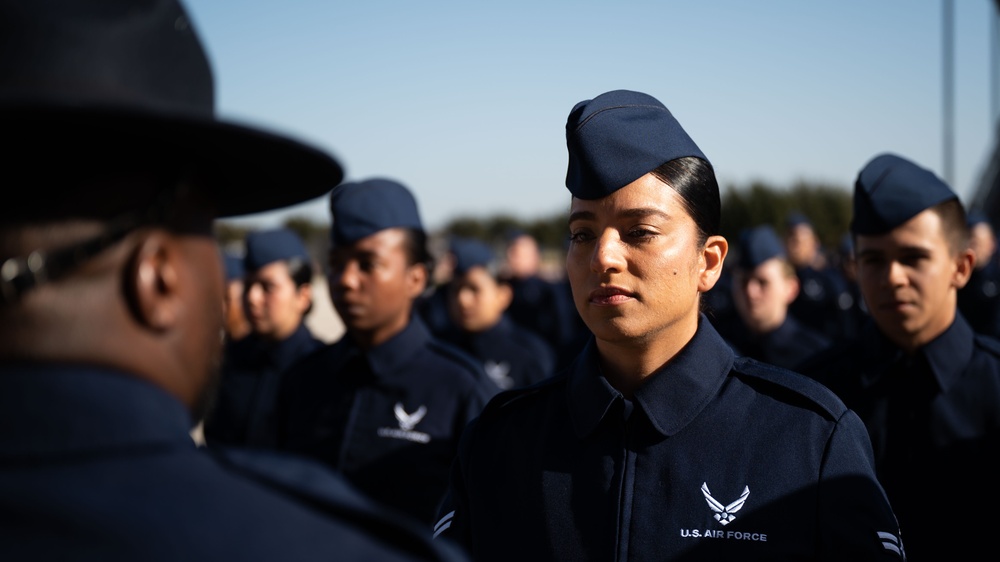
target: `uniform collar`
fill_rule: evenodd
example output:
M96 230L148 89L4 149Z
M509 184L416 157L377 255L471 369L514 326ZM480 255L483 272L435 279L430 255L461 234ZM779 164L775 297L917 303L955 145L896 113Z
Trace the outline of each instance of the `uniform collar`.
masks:
M294 332L287 338L268 347L267 352L272 364L282 370L286 368L293 362L300 357L303 353L314 340L314 338L304 323L300 323Z
M498 322L489 328L480 332L474 333L466 332L472 341L495 341L499 339L509 338L515 330L515 325L511 319L504 314Z
M27 363L0 365L0 457L35 456L115 450L139 445L148 446L152 444L195 446L190 437L191 419L184 405L164 391L132 375L92 366Z
M938 384L942 390L947 391L957 382L971 360L973 353L975 334L965 319L956 310L956 317L952 324L943 333L923 347L922 351Z
M698 328L693 338L670 362L648 378L635 394L635 401L649 419L654 429L663 436L672 436L693 420L714 397L733 366L734 355L730 347L716 331L705 316L701 315ZM570 413L577 436L582 438L594 431L598 425L611 411L615 401L623 398L600 373L598 354L592 337L571 369L568 392Z
M955 321L935 339L918 349L917 353L925 358L934 379L942 390L946 391L956 383L972 358L975 334L968 323L960 313L956 311ZM878 330L873 321L869 320L862 334L865 362L870 368L863 377L864 386L872 386L890 371L890 365L905 358L905 353Z
M783 342L794 341L795 335L802 329L802 325L797 322L791 315L787 315L784 321L775 330L764 335L761 339L767 342Z
M371 370L376 377L383 380L397 378L410 367L410 359L431 340L431 333L418 315L414 314L404 329L383 343L363 353Z

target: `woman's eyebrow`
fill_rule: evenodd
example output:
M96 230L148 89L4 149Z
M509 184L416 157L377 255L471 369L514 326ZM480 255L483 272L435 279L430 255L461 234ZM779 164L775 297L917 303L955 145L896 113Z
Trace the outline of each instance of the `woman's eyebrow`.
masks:
M671 216L660 209L653 207L642 207L636 208L627 209L617 214L620 216L630 218L638 218L652 216L657 216L663 219L667 219Z
M615 214L618 217L631 218L639 218L653 216L657 216L664 219L669 219L670 215L660 209L653 207L637 207L623 210ZM596 220L596 214L592 211L577 211L570 214L569 223L579 220Z
M570 214L568 221L568 223L572 223L579 220L593 220L596 218L596 214L591 211L577 211Z

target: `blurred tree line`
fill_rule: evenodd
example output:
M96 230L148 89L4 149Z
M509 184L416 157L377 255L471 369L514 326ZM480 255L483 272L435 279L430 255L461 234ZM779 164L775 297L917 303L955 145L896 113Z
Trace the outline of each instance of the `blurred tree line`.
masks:
M832 251L837 248L844 233L848 231L851 214L851 192L848 187L800 182L785 189L757 182L744 186L726 186L722 194L722 234L734 245L743 229L762 224L770 224L782 235L785 231L785 219L791 212L800 212L809 218L825 248ZM563 213L526 222L508 214L485 218L459 217L451 221L440 231L431 233L432 240L443 240L450 236L476 238L501 247L512 230L524 231L534 236L547 253L563 253L568 240L568 213ZM285 226L294 230L302 237L319 263L325 263L329 244L329 225L316 223L306 218L292 218L286 221ZM216 227L216 234L223 247L237 247L249 229L219 221Z

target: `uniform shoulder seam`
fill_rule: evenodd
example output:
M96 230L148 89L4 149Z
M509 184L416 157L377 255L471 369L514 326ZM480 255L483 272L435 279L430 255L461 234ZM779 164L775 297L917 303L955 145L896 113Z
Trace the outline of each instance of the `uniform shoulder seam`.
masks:
M977 333L974 338L977 346L980 347L996 356L1000 356L1000 339L986 334Z
M791 393L806 400L833 419L838 419L847 408L836 394L821 383L814 379L801 373L745 357L738 357L734 365L734 370L744 377L758 380L781 389L785 393Z

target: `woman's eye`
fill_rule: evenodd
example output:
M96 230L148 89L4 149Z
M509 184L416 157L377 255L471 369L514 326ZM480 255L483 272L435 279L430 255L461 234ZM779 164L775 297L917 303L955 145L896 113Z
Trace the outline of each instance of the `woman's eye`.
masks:
M636 238L644 238L649 237L655 235L654 231L644 228L635 228L630 230L629 231L629 236Z

